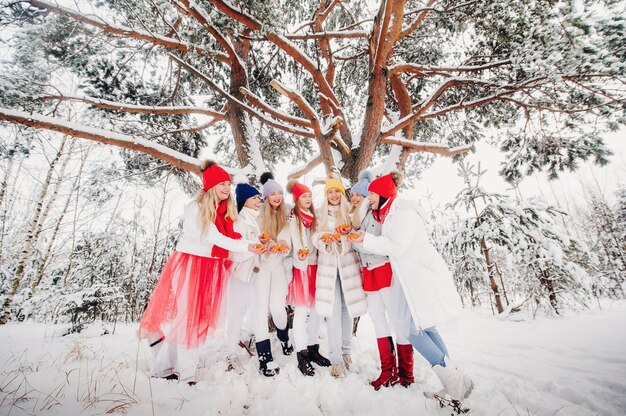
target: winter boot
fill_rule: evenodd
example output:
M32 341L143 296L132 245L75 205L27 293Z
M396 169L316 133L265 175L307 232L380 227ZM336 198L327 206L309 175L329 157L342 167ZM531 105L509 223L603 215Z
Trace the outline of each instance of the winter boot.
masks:
M259 370L264 376L269 377L273 377L279 373L279 369L273 362L272 364L273 358L271 348L270 340L266 338L266 340L256 343L256 349L258 354L259 360Z
M410 344L397 344L398 368L399 382L402 386L407 387L414 383L414 377L413 373L414 367L413 346Z
M448 357L445 357L444 366L438 365L433 366L432 368L440 380L444 387L443 392L426 394L427 397L431 397L435 395L449 394L454 400L461 400L467 398L471 393L474 387L474 384L470 377L465 374L454 362L450 361Z
M377 340L381 365L381 373L377 379L370 382L375 390L379 390L381 386L387 387L396 384L398 380L395 351L393 341L391 337L377 338Z
M341 364L332 364L331 369L331 375L335 378L339 378L344 376L344 370Z
M304 349L297 352L298 369L300 370L303 375L308 376L315 376L315 371L312 365L311 366L311 361L309 355L309 349Z
M319 352L319 343L314 345L310 345L307 347L308 351L308 355L309 361L315 363L320 366L325 367L329 367L331 364L329 359L323 356Z
M277 336L280 341L282 349L284 355L290 355L293 353L294 349L292 345L289 341L288 327L284 329L278 329L277 327Z
M350 367L350 366L352 363L352 359L351 354L342 354L342 356L345 368L349 371Z

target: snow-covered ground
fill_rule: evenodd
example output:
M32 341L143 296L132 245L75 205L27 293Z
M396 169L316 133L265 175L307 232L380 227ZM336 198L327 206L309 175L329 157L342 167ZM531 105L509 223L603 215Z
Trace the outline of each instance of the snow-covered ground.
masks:
M150 351L146 344L137 342L134 325L117 325L114 335L100 336L101 326L96 324L80 334L60 336L63 326L26 323L0 326L0 415L87 415L112 414L145 415L415 415L450 414L437 410L433 402L424 398L422 391L439 388L436 378L423 359L416 357L416 383L409 389L398 386L375 392L367 383L377 375L378 355L371 322L366 316L361 322L353 347L354 363L349 374L344 379L332 379L328 369L317 368L318 374L312 378L305 378L296 370L296 356L284 357L275 342L274 353L282 372L272 380L258 374L256 359L241 355L246 367L244 376L227 372L222 333L204 348L204 367L201 372L201 381L194 387L149 377ZM626 302L603 303L602 310L572 313L560 318L538 317L535 321L519 313L503 320L483 310L466 310L455 328L440 328L452 355L473 377L477 387L466 403L475 415L528 416L626 415ZM326 351L324 330L321 348Z

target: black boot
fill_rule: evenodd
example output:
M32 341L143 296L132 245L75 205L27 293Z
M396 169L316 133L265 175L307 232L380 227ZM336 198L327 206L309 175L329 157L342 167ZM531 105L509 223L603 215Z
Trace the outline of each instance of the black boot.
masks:
M269 377L273 377L279 373L279 368L274 366L272 367L268 367L268 364L272 363L273 359L271 348L270 340L269 339L256 343L256 348L259 360L259 370L264 376Z
M308 345L308 357L311 362L315 363L320 366L324 367L328 367L332 364L326 357L322 356L319 352L319 344L313 345Z
M299 351L297 353L298 368L304 376L315 376L315 371L310 361L309 356L309 351L306 349Z
M289 339L288 328L282 329L282 330L277 328L277 337L280 341L282 349L284 355L290 355L293 353L294 349L292 345L289 341Z

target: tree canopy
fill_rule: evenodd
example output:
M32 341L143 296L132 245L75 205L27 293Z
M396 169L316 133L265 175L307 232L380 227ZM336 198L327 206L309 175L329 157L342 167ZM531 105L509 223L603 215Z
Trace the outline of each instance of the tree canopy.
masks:
M605 131L618 129L625 121L626 32L622 1L496 0L492 1L450 0L382 0L378 2L350 0L270 0L266 1L188 0L106 0L60 3L36 0L6 3L0 15L11 55L2 62L3 75L0 89L0 120L121 146L128 168L148 170L169 163L184 172L199 171L198 153L212 134L220 137L215 150L237 158L230 166L257 175L277 161L290 159L301 164L290 176L298 176L318 165L339 169L344 176L354 180L361 169L382 162L380 169L401 169L411 174L432 154L455 156L469 151L477 140L490 140L501 148L507 156L500 173L513 181L530 172L545 169L553 176L587 158L604 164L609 153L601 137ZM88 110L71 119L68 103L88 104Z

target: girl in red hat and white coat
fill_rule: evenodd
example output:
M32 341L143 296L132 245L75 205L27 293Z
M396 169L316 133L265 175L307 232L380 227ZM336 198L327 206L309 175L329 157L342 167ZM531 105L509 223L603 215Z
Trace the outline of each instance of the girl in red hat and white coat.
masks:
M289 220L289 231L293 249L292 261L293 265L293 276L288 289L287 303L294 307L293 331L299 369L304 376L313 376L315 371L311 363L326 367L330 366L330 361L319 353L319 334L320 318L315 309L317 265L317 250L310 239L316 228L316 220L315 211L312 204L312 194L310 189L305 185L293 180L287 184L287 191L293 194L294 207L291 212Z
M194 200L185 205L183 231L175 250L166 263L141 320L138 336L148 339L155 355L152 376L183 381L193 385L197 379L197 367L199 360L198 348L218 325L221 305L231 264L228 251L261 254L263 250L257 248L253 241L242 239L240 234L234 231L233 225L237 218L237 211L231 195L231 177L225 170L210 160L201 165L203 187Z
M457 400L461 400L469 396L474 385L470 377L460 369L458 365L450 360L446 345L435 327L457 316L461 310L460 298L455 288L452 276L444 260L430 242L422 217L417 206L414 202L397 198L397 192L402 180L402 175L396 171L373 180L368 187L368 198L374 219L382 225L379 235L359 230L355 242L362 242L363 251L389 257L392 273L392 282L390 288L393 292L393 301L385 304L389 318L398 338L407 339L410 343L430 364L433 370L443 384L444 389L437 393L426 393L428 397L448 395Z

